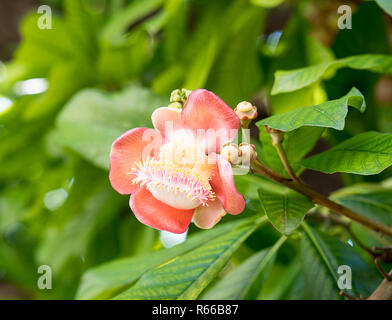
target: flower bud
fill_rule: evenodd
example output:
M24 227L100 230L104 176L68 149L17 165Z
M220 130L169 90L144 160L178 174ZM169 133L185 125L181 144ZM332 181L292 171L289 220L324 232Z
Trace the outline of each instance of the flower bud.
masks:
M257 108L250 103L251 102L244 101L242 102L240 102L234 110L237 115L241 121L253 120L254 119L257 117Z
M242 164L248 166L249 166L251 162L255 161L257 158L257 154L255 146L252 144L245 143L241 143L239 147L239 148L241 155Z
M220 154L233 165L239 164L241 160L241 152L237 144L232 143L228 143L224 145L223 146L220 153Z
M192 91L182 88L184 89L176 89L172 91L170 98L171 107L178 108L182 108Z

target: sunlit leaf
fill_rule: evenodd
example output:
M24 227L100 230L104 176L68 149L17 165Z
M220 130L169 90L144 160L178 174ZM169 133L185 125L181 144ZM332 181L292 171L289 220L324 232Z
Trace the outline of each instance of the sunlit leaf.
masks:
M392 2L389 0L375 0L380 7L387 13L391 16L392 16Z
M364 183L344 188L339 190L332 195L333 199L343 205L355 211L381 223L392 226L392 188L381 186L377 184Z
M277 71L275 74L275 81L272 90L272 94L276 94L294 91L310 85L322 79L324 75L329 75L340 68L346 67L354 69L365 70L392 75L392 57L387 55L366 54L368 55L361 55L335 60L331 62L293 70L285 71Z
M252 299L256 299L267 276L270 268L280 247L285 240L283 236L274 246L256 253L242 263L241 265L230 272L223 278L203 296L203 299L209 300L229 300Z
M298 162L311 151L322 134L325 128L315 127L302 127L286 133L285 132L282 146L286 153L288 159L291 164L293 169L296 173L300 172L302 167ZM275 148L272 144L271 137L265 130L265 128L260 128L260 140L262 144L261 154L261 158L268 167L281 174L287 177L289 177L287 172L284 167Z
M252 3L259 6L269 8L275 7L279 5L285 1L283 0L250 0L251 2Z
M348 111L348 106L354 107L363 112L366 107L365 101L363 95L356 88L352 88L349 93L340 99L328 101L315 106L301 108L281 114L272 116L257 122L258 126L268 125L269 127L283 131L291 131L304 126L328 127L340 130L344 128L346 118Z

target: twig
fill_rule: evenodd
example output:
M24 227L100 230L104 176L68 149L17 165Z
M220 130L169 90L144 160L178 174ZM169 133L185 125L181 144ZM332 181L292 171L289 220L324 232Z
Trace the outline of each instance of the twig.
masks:
M282 145L282 144L284 137L284 133L278 130L270 128L267 126L265 126L266 132L270 135L272 140L272 144L275 148L284 167L286 171L289 175L294 181L299 181L299 180L292 168L290 164L285 151Z
M355 212L350 209L339 204L333 201L307 186L300 181L295 181L286 178L268 168L258 160L254 160L251 165L253 172L272 180L289 188L302 194L312 200L316 204L326 207L333 211L361 224L368 228L392 237L392 228L370 219Z

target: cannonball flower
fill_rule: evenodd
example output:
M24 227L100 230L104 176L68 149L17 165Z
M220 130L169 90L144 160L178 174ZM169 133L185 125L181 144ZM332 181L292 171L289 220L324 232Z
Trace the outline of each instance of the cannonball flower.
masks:
M130 194L130 206L137 219L144 224L156 229L177 233L184 233L192 220L198 227L206 229L213 227L226 213L237 215L244 210L245 200L235 187L231 164L219 153L222 146L235 139L240 125L239 119L232 109L213 93L199 88L191 93L182 109L167 107L157 108L152 115L152 122L155 129L137 127L126 132L116 139L112 145L110 157L110 171L109 176L112 187L121 194Z

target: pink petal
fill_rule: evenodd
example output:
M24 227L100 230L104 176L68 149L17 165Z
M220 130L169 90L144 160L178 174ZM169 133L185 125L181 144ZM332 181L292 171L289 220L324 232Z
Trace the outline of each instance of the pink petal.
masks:
M188 210L183 210L174 208L156 199L149 191L144 188L141 188L130 196L130 206L136 217L140 222L155 229L168 231L174 233L184 233L187 229L192 219L194 209Z
M226 213L220 200L216 199L208 202L208 206L200 206L194 211L193 221L197 227L204 229L209 229L216 225Z
M184 127L191 128L197 136L197 131L201 129L208 135L208 129L212 129L213 137L208 138L207 145L208 151L219 151L221 146L226 142L234 140L240 127L240 120L233 110L227 105L217 96L213 93L203 89L199 89L192 92L188 98L182 111L182 120Z
M154 151L158 149L161 144L162 137L158 131L148 128L134 128L134 129L127 131L114 141L112 145L110 157L110 168L109 177L112 187L121 194L129 194L136 191L139 187L131 182L135 175L129 174L135 161L138 161L147 157L148 156L154 156Z
M239 214L244 210L245 206L245 199L236 189L234 181L232 168L229 162L224 158L220 155L213 154L208 157L216 157L216 164L214 172L210 183L217 197L223 204L223 206L227 212L234 215Z
M163 136L168 136L171 132L169 131L174 131L182 127L181 114L181 109L177 109L168 107L162 107L155 110L151 116L153 125L156 130L160 131Z

